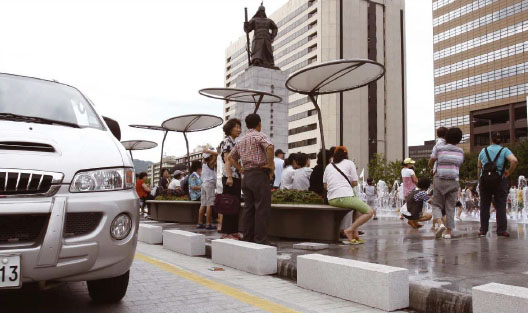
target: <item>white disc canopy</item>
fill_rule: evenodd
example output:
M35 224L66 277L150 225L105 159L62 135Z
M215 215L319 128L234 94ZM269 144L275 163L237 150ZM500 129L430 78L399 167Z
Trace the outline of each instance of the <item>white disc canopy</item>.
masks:
M262 98L259 103L277 103L282 101L282 98L278 96L271 93L266 92L257 90L246 89L228 88L206 88L199 91L200 94L207 97L222 100L245 103L258 103L261 96Z
M320 95L346 91L356 89L367 85L384 76L385 68L377 62L365 59L347 59L345 60L338 60L324 63L304 68L292 74L286 82L286 87L290 90L301 94Z
M124 149L134 151L137 150L146 150L151 149L157 147L157 143L155 142L143 140L130 140L126 141L121 141L122 145L126 148Z
M302 69L290 75L286 83L286 88L294 92L307 95L313 104L317 112L322 152L325 149L325 142L321 110L316 98L319 95L329 94L357 89L376 81L385 75L385 70L384 66L374 61L366 59L341 59L311 66ZM323 167L326 167L326 152L322 154Z
M163 122L162 125L163 128L169 131L183 132L184 133L202 131L210 129L219 126L223 123L223 119L217 116L204 114L194 114L190 115L184 115L171 118Z

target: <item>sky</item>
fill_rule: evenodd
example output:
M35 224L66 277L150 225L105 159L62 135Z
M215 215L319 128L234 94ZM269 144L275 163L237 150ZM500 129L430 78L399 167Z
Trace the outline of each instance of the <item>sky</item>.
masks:
M121 124L122 140L141 139L156 141L160 145L163 136L161 132L129 128L128 124L150 124L159 125L168 118L185 114L205 113L222 116L223 102L198 95L198 90L210 87L223 87L224 81L225 48L243 33L244 6L252 16L262 0L195 0L191 1L177 0L62 0L34 1L24 0L2 0L0 4L0 27L3 31L0 43L0 72L57 80L77 87L94 102L99 113L117 120ZM408 139L411 146L434 138L433 79L431 2L422 0L406 0L407 97L408 111ZM190 148L207 143L215 145L222 140L221 127L213 130L188 135ZM185 144L182 133L169 133L165 147L166 154L179 156L185 154ZM160 151L160 147L151 150L134 152L134 158L154 161L159 159ZM267 0L265 4L268 15L285 4L288 0Z

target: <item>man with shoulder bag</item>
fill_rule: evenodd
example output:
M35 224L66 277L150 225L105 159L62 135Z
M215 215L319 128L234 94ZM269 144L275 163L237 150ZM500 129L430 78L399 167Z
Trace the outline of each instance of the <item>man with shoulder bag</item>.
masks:
M490 206L492 201L496 209L497 231L497 236L509 237L507 230L506 206L509 187L508 177L513 173L518 163L517 159L510 149L501 146L502 139L500 132L496 132L492 134L492 144L486 148L482 149L478 157L478 169L480 200L480 220L481 224L480 229L479 236L482 237L486 236L489 228ZM506 159L509 163L509 168L505 169Z

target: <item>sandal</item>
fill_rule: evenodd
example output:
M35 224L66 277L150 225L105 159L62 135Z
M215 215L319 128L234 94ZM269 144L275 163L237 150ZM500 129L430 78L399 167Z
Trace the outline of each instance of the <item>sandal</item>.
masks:
M357 239L354 239L350 240L343 240L342 243L346 245L357 245L365 243L365 241L360 239L359 240Z

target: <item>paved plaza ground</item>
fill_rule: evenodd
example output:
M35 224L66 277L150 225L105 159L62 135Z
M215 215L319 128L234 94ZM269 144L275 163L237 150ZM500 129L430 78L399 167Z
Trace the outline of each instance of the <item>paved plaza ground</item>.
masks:
M301 242L289 240L274 240L278 245L278 255L283 265L295 268L297 255L312 253L317 253L394 266L408 268L410 281L426 286L440 288L452 291L470 294L473 286L494 282L518 286L528 287L528 225L509 221L508 229L511 238L498 237L494 232L495 222L490 223L490 231L486 237L481 238L477 236L480 224L473 219L469 221L457 221L452 240L436 239L431 228L431 222L426 223L420 230L411 229L406 222L393 217L382 217L376 221L372 220L360 228L366 233L363 237L366 241L365 245L350 246L339 243L330 243L328 249L312 251L293 249L293 244ZM219 238L219 234L213 231L200 231L212 239ZM193 225L180 225L176 227L191 231L196 231Z
M85 283L70 283L45 291L40 291L29 285L20 290L0 291L0 313L20 312L59 313L127 313L146 312L150 313L161 312L186 312L190 313L209 312L235 313L242 312L275 312L279 313L312 312L344 313L346 312L377 313L382 311L297 287L294 282L270 276L258 276L228 268L214 272L207 270L214 265L208 258L186 256L164 249L159 245L149 245L139 242L136 259L131 270L131 279L128 291L121 303L112 305L97 305L90 301Z
M121 303L112 305L97 305L90 301L85 283L68 283L52 289L43 291L31 285L27 285L21 290L0 291L0 313L25 312L235 312L381 312L368 307L297 287L294 280L276 276L258 276L224 267L224 271L215 272L207 270L214 265L209 258L201 257L189 257L163 249L161 245L150 245L139 242L136 259L131 270L131 280L127 294ZM450 240L435 239L428 223L420 231L410 229L406 223L395 218L382 218L377 221L371 221L362 227L366 244L357 246L348 246L332 242L327 250L311 251L293 249L293 244L300 241L276 240L280 267L295 267L296 256L301 254L318 253L407 268L411 284L451 291L469 295L473 286L496 282L512 285L528 287L528 251L525 247L528 242L527 225L509 222L510 238L499 238L492 232L485 238L476 237L480 223L473 221L458 222L454 238ZM166 227L194 230L194 225L180 225L172 223L163 223ZM217 231L202 231L211 239L220 237ZM141 221L146 223L163 224L155 221Z

